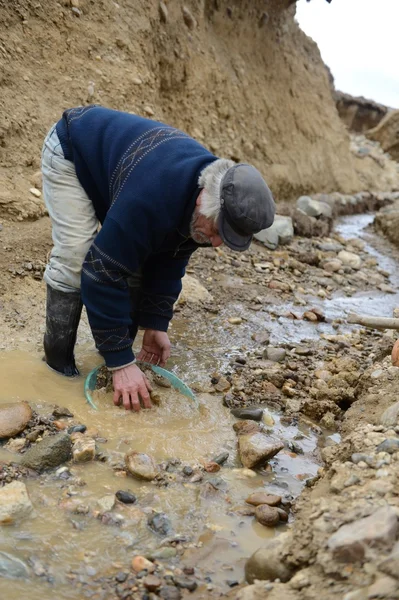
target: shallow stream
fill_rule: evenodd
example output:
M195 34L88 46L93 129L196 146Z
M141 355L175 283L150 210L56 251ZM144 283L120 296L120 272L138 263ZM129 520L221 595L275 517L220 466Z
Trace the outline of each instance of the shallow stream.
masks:
M198 484L174 481L172 468L170 486L159 487L119 476L109 463L96 462L72 465L69 469L73 475L82 479L87 485L71 484L55 474L28 480L27 485L35 510L33 515L17 525L1 528L0 550L22 559L33 572L29 580L0 580L0 598L39 600L82 598L81 591L69 583L68 575L75 571L83 583L128 567L134 554L147 554L162 546L162 539L149 530L138 509L152 508L169 515L173 532L200 546L187 550L182 562L201 567L215 583L227 587L226 580L242 580L245 559L276 531L262 526L251 517L241 517L231 511L232 507L244 504L245 498L255 490L266 489L272 493L298 495L307 479L315 475L319 466L317 447L322 442L334 443L336 436L316 436L311 429L311 423L294 427L281 424L279 415L269 411L269 416L274 420L273 435L286 442L295 439L305 453L294 455L285 449L270 462L271 469L257 472L242 469L236 457L236 437L232 427L235 420L223 405L221 395L198 394L199 408L177 393L161 391L163 401L159 407L136 414L115 408L108 399L100 399L100 409L96 412L86 403L83 393L83 378L66 380L49 371L39 357L25 352L3 352L0 356L0 403L26 399L36 411L49 414L49 405L67 406L73 413L76 421L96 429L107 441L99 444L100 448L118 458L131 449L151 454L158 463L171 459L183 461L175 470L209 460L226 450L230 457L218 474L206 474L204 481L212 479L221 492L212 498L203 497ZM250 331L261 327L270 330L272 343L315 338L323 332L334 333L330 323L315 325L280 318L271 320L267 312L250 312L246 327L213 332L210 343L210 332L224 314L210 317L209 332L186 327L181 322L172 329L176 352L170 367L187 382L208 381L212 371L224 368L235 354L251 347ZM125 518L124 526L107 525L90 516L71 514L64 505L76 497L93 509L100 498L118 490L130 490L138 496L138 503L129 508L121 505L113 509ZM383 302L386 316L390 316L397 296L376 291L322 300L312 297L309 301L321 307L329 319L354 307L358 313L375 314L375 307ZM335 229L344 237L363 237L368 244L367 250L377 257L381 268L394 271L395 259L376 249L375 238L363 230L373 218L366 215L342 218ZM84 376L101 360L89 343L78 348L79 363ZM225 314L240 314L244 306L227 304ZM10 459L10 453L1 448L0 459Z

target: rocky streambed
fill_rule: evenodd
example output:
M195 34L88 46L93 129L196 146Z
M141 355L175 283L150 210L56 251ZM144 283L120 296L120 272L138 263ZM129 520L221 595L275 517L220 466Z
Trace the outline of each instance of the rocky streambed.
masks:
M241 256L221 248L205 250L193 259L171 330L174 352L171 368L196 390L198 407L169 388L158 388L159 406L136 415L115 408L106 393L98 396L99 412L84 402L82 381L65 382L47 370L36 353L6 352L0 358L3 379L8 378L0 399L0 428L3 440L0 450L0 513L2 540L0 551L0 591L9 598L132 598L228 597L245 599L258 598L395 598L397 583L398 488L398 449L397 370L390 358L395 335L346 324L348 310L389 317L398 304L397 252L371 230L372 215L355 215L339 219L331 230L334 211L314 214L317 204L302 201L300 220L293 214L292 233L279 236L274 250L259 242ZM84 374L99 361L84 332L77 356ZM305 222L312 225L311 237L292 235ZM25 371L24 382L14 375ZM13 422L15 429L1 429Z

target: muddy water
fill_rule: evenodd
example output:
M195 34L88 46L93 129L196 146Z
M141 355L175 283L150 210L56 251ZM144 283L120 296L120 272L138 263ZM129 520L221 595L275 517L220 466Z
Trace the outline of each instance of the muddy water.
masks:
M133 554L151 551L159 547L161 539L156 537L139 518L137 509L153 508L169 515L175 533L203 546L203 550L193 549L195 562L199 561L215 582L222 584L228 579L242 579L245 558L261 545L263 539L275 535L274 531L261 526L250 517L239 517L231 512L230 508L243 503L248 494L265 486L271 491L297 495L307 478L315 474L319 465L313 453L318 441L307 426L302 425L300 442L305 454L294 457L282 451L271 463L272 471L259 473L242 470L236 456L236 439L232 427L234 419L222 404L220 395L199 394L199 409L190 400L168 390L160 390L162 405L136 415L114 407L109 397L97 398L100 410L94 411L84 400L82 378L68 381L49 371L39 358L23 352L11 352L0 355L0 403L15 400L27 400L38 412L49 414L49 404L68 406L77 421L97 429L107 441L99 446L117 459L130 449L148 452L159 462L178 457L184 464L195 465L224 451L231 453L228 462L217 475L207 475L206 479L218 477L221 495L212 499L202 497L199 484L172 483L166 489L117 476L110 465L99 462L71 466L72 475L83 479L87 484L81 487L56 478L55 474L36 480L28 480L27 485L35 510L34 516L13 527L2 527L0 548L27 562L35 560L48 569L54 583L50 585L42 578L34 577L31 582L0 580L0 591L6 592L9 600L23 597L49 599L54 597L54 585L57 590L57 598L78 598L77 591L67 583L70 570L79 573L84 580L128 567ZM114 493L119 489L129 489L138 496L138 503L132 508L120 506L114 509L126 518L123 527L107 526L92 517L71 514L59 508L65 500L76 497L95 510L97 500L107 494ZM209 375L209 369L201 373L201 357L192 371L182 355L174 368L192 381ZM298 433L298 428L281 426L278 415L274 415L273 434L284 440L293 439ZM81 347L79 357L84 375L99 361L98 356L90 348L85 352ZM0 459L11 457L2 449ZM218 361L214 359L212 365L215 370ZM196 554L204 551L204 559Z
M281 425L279 415L274 414L273 434L286 442L296 437L305 454L295 457L284 451L271 460L271 471L251 472L241 469L236 454L236 439L232 427L234 420L222 404L220 395L199 394L199 408L177 394L161 390L162 404L153 410L134 414L114 408L109 398L100 398L100 411L93 411L83 398L83 378L68 381L49 371L37 355L19 352L0 354L0 403L26 399L38 411L48 415L50 404L66 406L75 414L75 420L97 429L106 442L99 445L117 460L128 450L138 450L150 453L158 463L174 457L193 466L224 451L231 453L228 462L217 475L207 475L205 479L216 478L222 493L211 499L201 496L200 485L172 481L166 489L118 477L110 464L98 462L70 467L72 474L87 483L83 487L58 478L53 474L26 483L36 512L17 526L1 528L0 551L9 552L31 565L33 560L44 567L49 576L32 576L29 581L0 579L0 598L43 600L81 598L81 593L67 580L71 570L85 581L129 567L132 556L137 553L147 553L159 547L162 540L149 531L145 521L140 521L141 511L150 508L167 513L171 521L174 532L201 546L187 552L186 562L192 561L210 575L213 581L224 585L227 579L242 579L245 558L276 532L258 525L251 517L239 517L231 512L231 508L242 503L251 491L267 488L270 492L299 494L306 478L315 475L319 465L316 457L317 439L306 424L298 428ZM174 362L169 367L188 382L209 382L209 375L215 370L226 367L231 357L252 348L251 333L256 329L269 329L272 343L316 338L323 332L334 333L329 323L315 325L271 316L273 307L267 312L253 313L237 303L228 303L219 315L210 315L206 330L193 321L188 329L183 320L175 319L171 331L174 348ZM126 519L122 527L108 526L89 516L71 514L59 507L68 500L78 498L91 509L96 509L97 500L108 494L113 494L119 489L132 490L138 497L137 506L114 508ZM313 297L304 299L322 308L329 319L341 316L353 307L360 313L371 314L383 303L387 317L396 304L394 296L377 291L357 293L351 298L341 295L322 301ZM396 258L366 229L372 217L357 216L340 219L336 230L345 237L363 237L367 243L367 250L378 259L380 267L395 273ZM91 344L78 346L78 358L84 376L100 361ZM225 324L229 316L241 316L247 319L239 328ZM0 460L11 455L0 449ZM278 309L290 310L296 308L288 304ZM393 276L390 282L396 286L399 282Z

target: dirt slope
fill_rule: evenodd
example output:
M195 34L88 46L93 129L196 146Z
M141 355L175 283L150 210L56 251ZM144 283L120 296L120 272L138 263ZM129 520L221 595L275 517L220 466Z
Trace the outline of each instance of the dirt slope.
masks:
M41 144L46 131L66 107L93 102L150 116L176 125L196 137L218 154L254 163L261 169L278 199L289 199L303 192L334 191L352 192L361 189L391 189L395 184L393 175L385 173L371 157L361 160L350 153L348 135L338 116L331 94L328 76L316 45L301 32L295 20L295 2L288 0L209 0L160 3L156 0L129 0L119 3L108 0L46 0L0 0L0 200L0 213L22 218L34 218L43 213L42 201L29 194L33 174L39 168Z

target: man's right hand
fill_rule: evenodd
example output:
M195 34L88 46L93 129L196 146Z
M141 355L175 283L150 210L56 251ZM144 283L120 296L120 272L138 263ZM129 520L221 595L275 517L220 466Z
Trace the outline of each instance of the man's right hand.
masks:
M149 392L152 391L151 385L146 377L136 364L132 364L117 370L113 371L113 382L114 392L113 401L115 405L119 405L121 397L123 405L126 410L130 410L139 411L141 407L140 404L140 397L144 408L151 408L152 406Z

